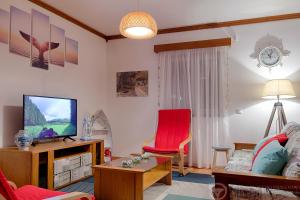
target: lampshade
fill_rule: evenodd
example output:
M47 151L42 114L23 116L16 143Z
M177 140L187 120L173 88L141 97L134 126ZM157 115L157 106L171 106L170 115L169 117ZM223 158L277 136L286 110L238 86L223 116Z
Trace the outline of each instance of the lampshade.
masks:
M153 17L149 14L145 12L138 11L129 13L122 18L120 24L120 33L124 36L128 38L135 39L148 39L153 37L158 34L157 33L157 25Z
M283 99L292 98L296 97L295 94L292 84L290 80L282 79L274 79L276 80L271 80L267 82L264 88L262 98L271 99L276 99L278 98Z

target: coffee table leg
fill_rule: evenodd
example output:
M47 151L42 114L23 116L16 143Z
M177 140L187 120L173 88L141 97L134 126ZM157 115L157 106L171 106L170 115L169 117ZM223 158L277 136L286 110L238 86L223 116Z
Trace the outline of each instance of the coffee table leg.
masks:
M102 169L98 167L94 167L95 171L94 176L94 193L97 200L143 200L143 172L134 172L109 169Z
M168 170L169 172L170 173L159 181L159 182L163 183L167 185L172 185L172 160L170 159L169 161L164 164L164 169Z
M172 174L171 173L169 174L163 178L159 181L157 182L163 183L167 185L172 185Z
M99 170L94 170L94 195L96 199L96 200L100 200L101 199L100 192L100 170L98 169Z
M135 187L136 187L135 190L135 200L143 200L143 173L135 173L135 184L136 182Z

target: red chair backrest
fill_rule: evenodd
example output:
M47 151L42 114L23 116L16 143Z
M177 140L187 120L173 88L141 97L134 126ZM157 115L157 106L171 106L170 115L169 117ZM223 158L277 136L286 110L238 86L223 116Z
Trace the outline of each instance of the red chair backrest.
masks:
M189 109L176 109L172 110L159 110L158 124L156 136L155 141L155 148L172 149L178 149L181 142L188 138L190 129L191 114L191 110ZM188 145L185 145L184 149L185 153L188 153Z
M0 168L0 194L7 200L18 200L18 199L10 185L8 183L6 178Z

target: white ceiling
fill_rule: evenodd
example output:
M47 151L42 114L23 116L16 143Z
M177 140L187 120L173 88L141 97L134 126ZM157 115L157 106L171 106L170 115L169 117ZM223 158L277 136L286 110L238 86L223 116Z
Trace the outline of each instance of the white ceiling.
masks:
M300 12L300 0L139 0L140 10L147 11L156 19L159 29L190 25L202 23L206 23L233 20L259 17L291 13ZM120 34L118 29L120 20L126 13L136 10L138 4L138 0L41 0L75 18L101 32L107 35L111 35Z

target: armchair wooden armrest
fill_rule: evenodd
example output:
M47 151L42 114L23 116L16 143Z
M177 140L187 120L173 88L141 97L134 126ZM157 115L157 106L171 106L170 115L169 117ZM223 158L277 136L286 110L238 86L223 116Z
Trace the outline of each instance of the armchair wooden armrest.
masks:
M190 132L188 138L181 142L179 146L179 150L182 151L184 150L184 146L190 142L192 138L192 134Z
M259 187L266 188L283 190L295 192L300 190L300 178L288 177L275 175L271 175L257 174L249 172L240 172L226 171L225 169L221 168L216 168L214 169L213 169L212 173L215 177L215 181L216 185L221 184L226 187L227 187L227 189L229 184L246 186Z
M9 185L10 185L13 190L16 190L17 188L16 184L15 183L11 181L7 181Z
M250 149L254 149L256 145L257 144L249 143L234 143L235 147L235 150Z
M184 170L184 146L189 143L192 139L192 135L190 132L189 135L185 140L180 143L179 148L179 159L180 157L179 164L179 172L181 175L185 175L189 172L186 170Z
M80 192L70 192L72 193L63 194L65 195L60 195L58 196L45 199L43 200L73 200L80 199L91 200L91 196L89 194Z

